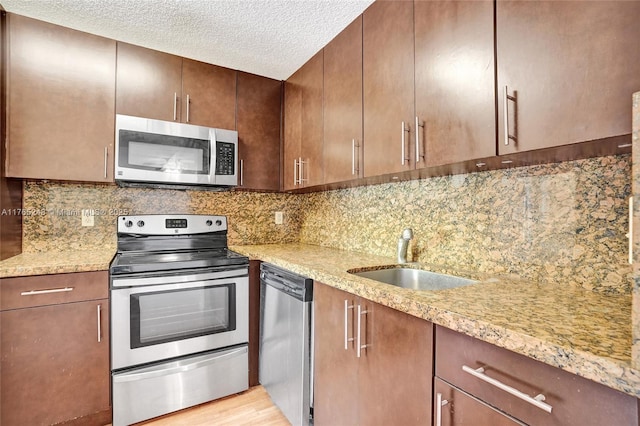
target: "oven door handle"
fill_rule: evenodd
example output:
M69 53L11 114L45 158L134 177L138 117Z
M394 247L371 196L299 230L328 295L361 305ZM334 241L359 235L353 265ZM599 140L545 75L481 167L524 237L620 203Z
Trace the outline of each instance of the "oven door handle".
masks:
M220 361L240 355L248 352L247 346L223 352L212 358L208 356L198 357L199 360L190 363L184 364L180 361L170 363L167 368L166 364L145 368L142 372L131 374L126 373L113 375L113 382L117 383L137 381L158 377L166 376L174 374L181 373L200 368L216 363Z

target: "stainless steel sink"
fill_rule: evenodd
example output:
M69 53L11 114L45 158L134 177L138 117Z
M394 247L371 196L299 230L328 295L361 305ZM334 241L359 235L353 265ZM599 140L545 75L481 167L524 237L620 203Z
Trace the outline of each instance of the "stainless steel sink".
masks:
M461 277L437 273L429 271L404 267L390 267L392 268L359 271L361 272L349 272L355 275L366 278L405 288L417 290L442 290L465 286L477 283L477 281Z

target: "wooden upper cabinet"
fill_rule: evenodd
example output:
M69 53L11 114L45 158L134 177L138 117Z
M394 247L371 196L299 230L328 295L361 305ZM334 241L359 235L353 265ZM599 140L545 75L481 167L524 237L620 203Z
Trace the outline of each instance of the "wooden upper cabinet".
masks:
M323 52L321 51L315 55L303 66L302 85L302 110L301 147L302 165L300 173L302 181L302 186L313 186L324 183L323 166Z
M410 142L414 134L414 54L413 1L390 1L378 0L363 13L363 80L364 112L364 173L365 177L412 170L414 159L411 155ZM402 123L405 129L411 129L407 132L403 130Z
M180 122L203 126L236 130L236 71L125 43L118 42L117 59L117 113L155 119Z
M170 121L180 121L180 110L179 103L182 91L182 58L174 55L124 43L118 42L117 51L117 101L116 112L120 114Z
M237 114L238 118L237 127L239 138L239 157L241 164L241 174L239 182L241 188L276 191L280 189L280 138L282 94L282 82L275 80L247 73L239 72L237 87Z
M360 16L328 44L324 49L324 170L325 183L339 182L362 177L362 151L363 147L362 130L363 115L362 106L362 17Z
M498 143L500 154L505 154L629 134L631 130L631 116L630 101L632 93L640 88L640 51L638 44L640 37L640 1L554 2L498 1L496 5L497 45ZM507 89L508 133L516 138L505 145L505 88Z
M7 142L6 175L10 177L80 181L113 182L113 166L116 58L116 41L8 13L7 62Z
M493 1L416 1L414 13L415 27L415 87L416 119L411 130L417 129L417 140L414 132L414 154L417 158L417 167L437 166L496 155L494 68L494 10Z
M236 94L237 72L230 69L184 58L182 62L182 122L210 127L236 130Z
M324 180L323 173L323 52L321 51L315 55L285 82L284 91L284 154L283 158L284 176L283 189L287 190L322 184Z

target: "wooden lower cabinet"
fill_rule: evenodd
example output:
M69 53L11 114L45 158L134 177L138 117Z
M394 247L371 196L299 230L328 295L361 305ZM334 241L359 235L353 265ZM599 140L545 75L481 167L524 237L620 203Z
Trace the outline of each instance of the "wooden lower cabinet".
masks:
M434 380L434 398L433 402L434 410L434 415L433 426L505 426L522 425L524 424L516 420L496 409L436 377Z
M49 304L45 299L51 294L24 296L34 300L34 306L0 311L1 352L0 377L2 388L0 399L0 422L3 426L24 425L47 425L61 423L79 425L95 425L111 423L109 345L109 302L107 298L67 303ZM84 274L60 274L52 277L68 275L75 276ZM34 277L29 277L25 282L29 284ZM41 280L46 281L48 276L41 276ZM107 283L105 279L104 286L106 294ZM25 285L25 291L31 290Z
M639 421L639 400L631 396L533 359L436 325L435 332L435 362L436 388L439 378L482 401L529 425L554 426L620 425L637 426ZM519 398L503 389L492 380L515 389L529 397ZM535 405L532 400L539 395L544 395L543 402L549 405L550 413ZM457 423L445 423L446 406L443 406L443 424L456 424L491 425L503 423ZM469 407L472 416L479 415L482 410ZM455 404L452 409L455 417L460 414Z
M314 364L314 423L319 426L326 425L429 425L431 416L432 346L432 323L316 282L314 286ZM360 328L360 357L357 349L358 335L358 324Z

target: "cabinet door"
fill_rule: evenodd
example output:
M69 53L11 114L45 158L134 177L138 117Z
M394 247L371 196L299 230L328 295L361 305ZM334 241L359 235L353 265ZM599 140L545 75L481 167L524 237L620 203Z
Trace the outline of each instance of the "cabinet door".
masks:
M358 378L359 384L359 423L365 425L424 425L430 423L432 394L431 385L433 374L432 323L361 298L359 304L362 312L360 333L362 337L361 345L366 345L359 360Z
M640 88L640 52L638 45L640 30L637 19L640 14L640 1L540 2L516 1L498 1L496 7L497 48L498 138L499 154L505 154L629 134L631 130L630 101L632 93ZM506 126L503 111L508 108L508 133L516 138L505 145ZM505 107L505 87L509 98Z
M413 1L383 1L374 2L363 14L363 94L364 116L364 173L366 177L409 170L413 168L410 145L412 132L403 131L402 123L413 131L414 113L414 44L413 21ZM404 148L402 143L405 139Z
M9 13L8 20L7 98L7 154L6 173L7 177L106 182L113 182L113 167L116 46L115 41Z
M118 42L117 47L117 79L116 112L120 114L170 121L180 121L180 110L182 86L182 58L177 56L129 44Z
M284 83L284 109L283 113L284 129L283 170L283 190L290 190L298 187L298 162L300 158L300 143L302 127L301 115L302 105L301 71L299 70Z
M223 129L236 130L236 88L237 72L230 69L184 58L182 62L182 93L181 104L182 108L181 121L185 123Z
M362 177L361 151L363 142L362 133L362 18L360 16L344 30L324 48L324 160L325 168L324 173L325 183L338 182Z
M525 425L507 415L484 403L470 395L452 386L436 377L434 380L434 426L506 426ZM440 402L440 410L438 413L438 403Z
M414 140L418 167L435 166L482 158L496 155L494 71L494 13L493 1L460 2L456 1L416 1L414 14L415 24L415 77L416 119L419 124Z
M314 286L314 424L319 426L348 425L354 425L358 424L357 394L358 390L358 359L355 354L354 341L354 317L355 296L316 282ZM345 349L345 335L347 340L347 349Z
M1 380L4 391L1 395L1 423L6 426L19 425L52 424L110 411L109 328L108 299L6 311L0 312L1 330Z
M323 53L321 50L301 68L302 74L301 84L302 88L302 104L300 149L302 158L302 165L300 173L302 178L302 186L310 186L319 185L324 182L323 167Z
M241 72L239 71L237 89L237 125L239 141L239 155L241 167L240 187L261 190L280 190L280 136L282 100L282 83L279 81Z

